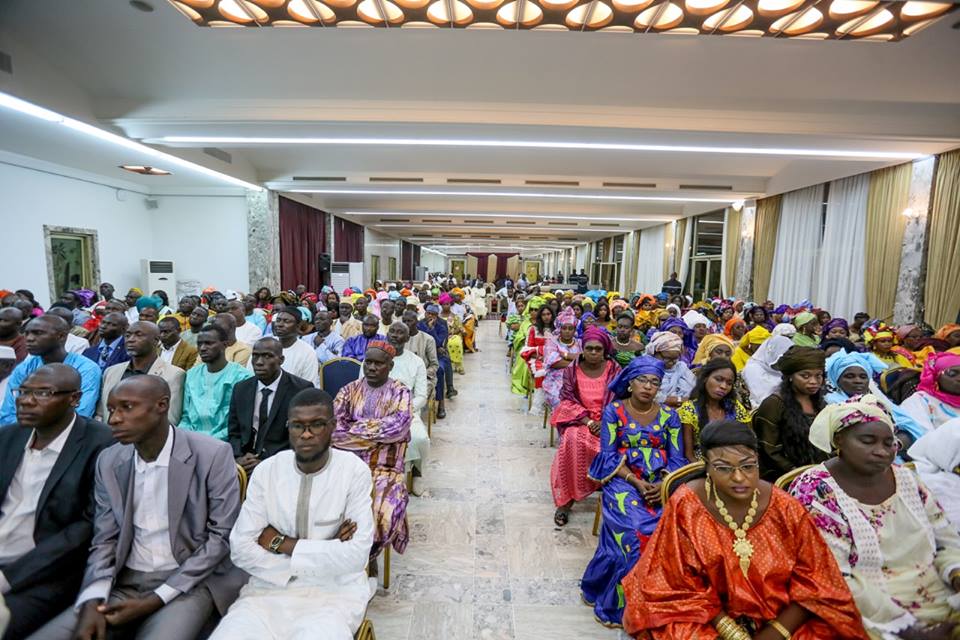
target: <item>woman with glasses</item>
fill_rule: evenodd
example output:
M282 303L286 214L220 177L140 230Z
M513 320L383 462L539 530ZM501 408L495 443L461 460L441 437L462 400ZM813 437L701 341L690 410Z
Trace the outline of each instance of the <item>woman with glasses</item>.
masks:
M726 640L865 640L866 636L856 606L827 545L817 533L815 525L803 508L785 493L759 478L758 442L750 427L736 421L713 422L700 433L707 476L679 486L666 506L660 524L638 564L623 581L626 603L624 626L634 637L668 640L719 638Z
M667 473L685 465L687 461L683 454L681 425L675 410L657 403L656 399L665 371L663 362L646 354L633 359L610 383L609 389L616 399L605 407L600 422L600 449L589 470L589 477L602 485L602 506L603 522L597 550L581 581L582 597L594 610L595 616L602 625L620 627L624 604L623 592L620 581L638 560L644 546L656 527L660 517L660 482Z
M899 448L892 419L876 396L867 395L829 406L818 415L810 430L809 441L824 453L837 455L798 476L789 490L806 507L834 555L847 582L871 639L955 639L960 631L960 537L931 492L910 469L893 464Z

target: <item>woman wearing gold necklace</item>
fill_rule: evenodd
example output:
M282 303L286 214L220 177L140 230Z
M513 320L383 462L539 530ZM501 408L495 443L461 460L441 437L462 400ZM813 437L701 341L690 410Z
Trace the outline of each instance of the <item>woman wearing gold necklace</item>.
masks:
M700 432L707 477L680 486L669 500L659 524L640 561L623 580L626 603L623 627L636 637L657 640L715 639L737 640L867 640L858 609L830 551L804 507L782 491L759 479L758 442L750 427L737 421L713 422Z

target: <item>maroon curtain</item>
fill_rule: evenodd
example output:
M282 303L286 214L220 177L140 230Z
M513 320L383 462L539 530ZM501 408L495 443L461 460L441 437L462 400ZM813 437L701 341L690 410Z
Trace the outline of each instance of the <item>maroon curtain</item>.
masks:
M279 201L279 222L281 285L284 290L291 290L300 284L306 285L308 292L319 292L322 285L319 267L319 255L325 251L326 243L326 214L322 211L280 196Z
M485 279L487 276L488 260L496 259L497 263L496 275L496 279L499 280L506 277L507 273L507 263L508 259L519 254L516 253L491 253L469 252L466 255L476 257L478 261L478 273Z
M414 276L414 244L401 240L401 267L400 280L412 280Z
M421 247L418 245L413 245L413 259L414 269L411 275L411 279L415 276L416 266L420 266L421 262Z
M335 216L334 221L335 260L339 262L363 262L363 248L364 238L362 226Z

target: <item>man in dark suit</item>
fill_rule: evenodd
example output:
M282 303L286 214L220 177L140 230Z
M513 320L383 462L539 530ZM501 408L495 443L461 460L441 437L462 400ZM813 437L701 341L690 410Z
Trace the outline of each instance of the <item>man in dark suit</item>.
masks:
M128 320L124 314L116 312L105 315L99 327L100 342L84 351L82 355L98 364L102 372L110 366L129 361L130 357L125 348L123 336L128 327Z
M274 338L262 338L254 344L251 356L251 362L255 377L239 382L234 388L230 406L228 425L228 439L232 447L236 461L250 474L259 462L290 446L287 428L288 405L293 396L302 389L313 387L312 383L282 370L281 366L284 360L282 343Z
M168 421L169 386L158 376L141 375L128 378L113 388L108 399L109 425L118 443L104 450L98 458L95 485L96 507L92 545L76 606L71 606L35 634L35 639L99 639L114 634L146 640L194 639L217 609L222 615L236 597L247 575L231 565L228 537L240 510L239 484L231 450L228 444L203 434L173 428Z
M100 452L112 443L112 435L106 425L80 416L75 411L80 399L81 378L75 368L57 363L42 366L26 378L16 392L17 422L0 428L0 589L12 614L5 639L23 638L73 602L79 589L93 532L93 490L96 459Z

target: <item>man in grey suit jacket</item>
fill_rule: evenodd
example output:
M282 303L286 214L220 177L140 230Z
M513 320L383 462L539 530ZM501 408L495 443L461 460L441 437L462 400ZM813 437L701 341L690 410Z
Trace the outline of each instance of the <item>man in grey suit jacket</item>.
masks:
M102 639L106 631L136 634L138 640L188 639L196 637L216 609L222 614L234 600L247 575L232 566L229 559L229 535L240 509L239 487L231 446L208 436L172 428L167 417L170 392L166 382L155 376L139 375L123 381L113 389L108 400L109 425L119 443L103 451L98 461L95 487L96 509L92 547L76 608L68 609L32 637L38 639Z

